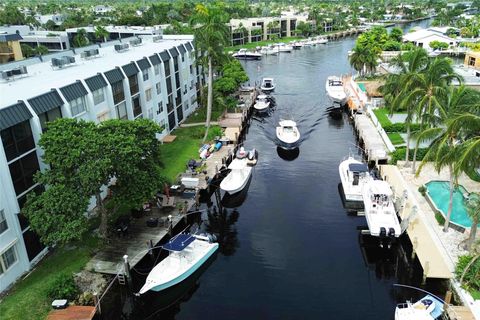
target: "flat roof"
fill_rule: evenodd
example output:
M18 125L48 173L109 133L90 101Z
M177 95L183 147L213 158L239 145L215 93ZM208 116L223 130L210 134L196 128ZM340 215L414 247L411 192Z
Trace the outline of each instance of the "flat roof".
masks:
M170 35L168 36L163 36L163 40L154 43L151 36L141 36L143 43L139 46L130 46L128 51L120 52L116 52L114 48L114 44L118 44L118 41L113 41L107 45L103 44L99 51L98 57L94 57L87 60L80 57L80 53L84 51L80 48L75 50L77 53L73 55L73 51L69 50L60 52L43 57L49 61L34 63L26 63L28 74L24 77L16 77L12 80L0 82L0 109L4 108L18 102L18 100L25 100L47 92L54 88L59 88L95 75L100 72L105 72L113 69L118 66L120 67L132 61L140 60L144 57L148 57L154 53L158 53L189 42L193 40L193 35ZM64 55L75 56L75 63L66 66L60 69L53 69L51 65L50 57L60 58ZM18 61L10 66L14 68L22 65L22 61ZM8 64L4 64L0 69L5 71L9 69ZM123 43L129 43L128 39L124 39ZM92 48L87 46L85 50Z

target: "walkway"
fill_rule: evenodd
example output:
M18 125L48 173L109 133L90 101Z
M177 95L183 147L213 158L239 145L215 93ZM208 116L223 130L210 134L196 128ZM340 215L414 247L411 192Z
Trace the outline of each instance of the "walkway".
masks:
M204 122L198 122L196 123L184 123L180 124L180 127L189 127L200 126L204 126L207 124ZM211 121L210 124L211 126L216 125L218 125L218 122L216 121Z

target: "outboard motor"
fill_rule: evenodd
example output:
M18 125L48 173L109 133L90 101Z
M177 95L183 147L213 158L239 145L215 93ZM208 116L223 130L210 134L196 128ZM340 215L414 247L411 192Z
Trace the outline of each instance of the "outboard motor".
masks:
M395 238L395 229L393 228L389 228L388 237L393 238Z
M380 238L385 238L387 234L386 229L383 227L381 227L380 230L380 235L379 233Z
M257 159L258 155L258 153L256 149L254 147L253 149L249 151L248 155L248 159L251 160Z

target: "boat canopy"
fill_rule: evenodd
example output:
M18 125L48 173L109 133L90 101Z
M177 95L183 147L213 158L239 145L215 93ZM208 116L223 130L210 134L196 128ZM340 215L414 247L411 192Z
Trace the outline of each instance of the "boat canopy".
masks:
M266 95L261 94L263 95L258 95L257 98L257 100L264 100L268 98L268 96Z
M354 172L367 172L368 170L368 166L366 164L360 163L350 163L349 166L349 171Z
M369 187L372 194L380 194L389 196L393 194L390 186L388 183L388 182L381 180L373 180L369 182Z
M279 122L279 125L282 127L296 127L296 123L294 121L290 120L283 120Z
M187 246L195 240L195 239L196 238L189 234L178 234L178 235L171 239L169 242L162 246L163 249L170 251L180 251L184 250Z

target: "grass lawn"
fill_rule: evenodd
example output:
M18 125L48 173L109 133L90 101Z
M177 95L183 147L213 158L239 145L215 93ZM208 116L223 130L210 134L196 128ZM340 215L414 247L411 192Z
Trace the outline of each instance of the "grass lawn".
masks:
M206 107L200 107L193 113L184 121L185 124L194 123L205 122L206 120ZM223 110L212 110L211 119L211 121L217 121L217 120L223 112Z
M475 300L480 300L480 291L472 291L470 292L472 296Z
M88 237L79 243L74 244L66 248L55 249L49 256L42 260L33 272L26 278L18 282L10 292L0 303L0 319L4 320L11 319L44 319L49 311L52 310L51 305L52 300L46 296L49 286L59 273L71 273L80 272L90 259L98 246L99 240L93 237Z
M389 133L387 134L393 145L397 145L405 143L405 140L401 137L399 133L395 132L391 133Z
M164 143L160 148L162 161L165 166L163 170L165 176L169 182L174 182L178 174L185 171L188 160L193 159L198 159L199 157L198 150L201 144L205 130L205 126L196 126L194 127L184 127L175 129L171 134L176 136L176 140L171 143ZM220 127L216 126L210 126L209 135L207 141L213 139L219 132Z
M275 43L284 42L297 41L295 40L305 39L302 37L285 37L276 40L264 41L255 42L251 43L247 43L243 45L232 46L228 47L225 48L225 51L237 51L242 48L248 49L252 49L257 47L258 46L264 46Z
M386 108L380 108L373 110L374 113L377 118L382 126L383 127L387 126L392 124L388 117L389 113L389 110Z

